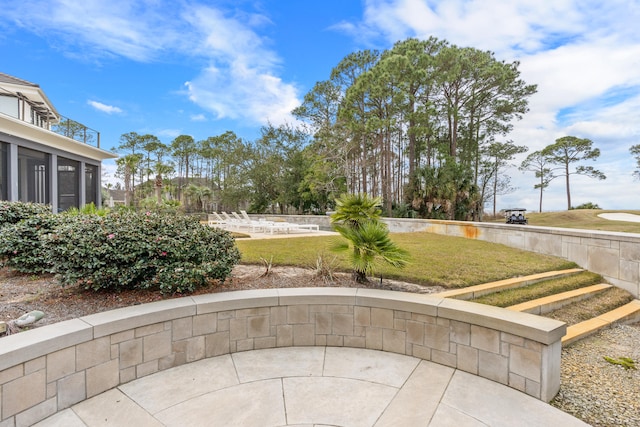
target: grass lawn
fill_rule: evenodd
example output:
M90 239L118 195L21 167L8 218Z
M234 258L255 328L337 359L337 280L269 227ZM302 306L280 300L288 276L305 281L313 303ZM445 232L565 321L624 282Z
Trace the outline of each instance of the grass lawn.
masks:
M640 211L634 210L587 210L580 209L575 210L556 212L526 213L530 225L569 228L622 232L635 233L640 233L640 223L609 220L598 217L599 214L606 213L627 213L640 215ZM501 218L498 222L505 222Z
M376 270L376 277L381 276L426 285L438 285L450 288L463 287L508 278L541 272L576 267L574 263L558 258L515 249L502 245L456 237L441 236L429 233L391 233L391 239L411 254L411 260L408 266L401 270L381 264ZM237 245L242 254L242 263L259 264L264 260L270 261L275 265L286 265L313 268L319 256L325 263L330 262L336 271L350 271L346 256L334 254L330 249L332 243L338 241L341 237L325 236L279 239L237 239Z

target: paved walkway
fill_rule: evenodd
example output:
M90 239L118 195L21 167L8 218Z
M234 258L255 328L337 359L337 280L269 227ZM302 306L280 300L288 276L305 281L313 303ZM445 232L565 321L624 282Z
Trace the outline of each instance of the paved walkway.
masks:
M538 400L510 388L477 376L420 359L396 354L362 349L327 347L292 347L243 352L197 361L136 380L79 403L41 422L37 426L91 426L243 426L297 426L301 427L358 426L560 426L567 427L588 425Z

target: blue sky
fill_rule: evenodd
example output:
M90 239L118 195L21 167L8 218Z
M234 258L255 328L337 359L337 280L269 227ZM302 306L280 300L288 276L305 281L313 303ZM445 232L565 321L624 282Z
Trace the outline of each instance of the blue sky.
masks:
M536 151L566 134L591 139L603 154L594 165L609 177L604 182L572 176L572 204L592 202L608 209L640 209L640 183L631 177L635 164L627 149L640 141L640 33L635 29L640 21L640 1L603 1L455 0L245 0L3 0L0 10L0 71L39 84L60 113L101 132L103 149L118 145L120 135L127 132L152 133L167 143L182 133L200 140L230 130L247 139L257 138L261 124L294 122L289 113L316 82L327 79L332 68L347 54L363 48L389 49L396 41L411 37L426 38L432 35L458 45L493 51L498 59L519 62L524 81L538 85L538 93L530 99L530 111L507 138ZM510 171L517 192L499 198L498 206L516 205L537 210L539 194L533 188L536 179L515 169ZM563 179L555 179L543 198L544 210L561 210L567 208ZM105 162L105 171L113 171L113 163Z

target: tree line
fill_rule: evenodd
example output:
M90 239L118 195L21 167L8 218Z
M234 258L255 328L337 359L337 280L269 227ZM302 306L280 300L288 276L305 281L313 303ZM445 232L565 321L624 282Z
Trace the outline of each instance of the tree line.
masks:
M528 110L528 98L536 92L536 86L527 84L520 78L519 63L496 60L493 53L467 47L462 48L434 38L419 40L412 38L399 42L387 51L365 50L349 54L335 66L326 80L317 82L293 113L299 125L264 126L255 142L244 140L231 131L199 141L182 134L166 145L156 137L133 132L122 135L117 151L124 154L118 161L118 176L123 179L129 204L164 195L201 209L232 210L244 207L254 212L321 213L334 208L335 199L343 193L365 193L383 200L383 215L451 219L481 219L485 205L492 202L495 215L497 196L514 191L504 170L517 155L527 151L527 147L505 139L513 126ZM535 173L541 193L555 176L565 176L570 207L569 174L578 173L604 179L604 175L592 167L578 166L573 170L559 168L562 163L562 148L557 146L530 155L520 168ZM563 153L568 164L598 157L599 151L590 147L585 152L575 136L563 141L580 154Z

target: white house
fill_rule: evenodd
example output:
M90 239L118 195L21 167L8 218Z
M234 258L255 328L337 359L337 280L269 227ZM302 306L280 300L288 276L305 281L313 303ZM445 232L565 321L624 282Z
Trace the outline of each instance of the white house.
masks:
M92 202L97 206L101 206L101 160L118 157L110 152L100 149L100 133L59 114L39 86L0 72L0 200L33 202L51 204L54 213L73 207L81 207Z

